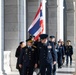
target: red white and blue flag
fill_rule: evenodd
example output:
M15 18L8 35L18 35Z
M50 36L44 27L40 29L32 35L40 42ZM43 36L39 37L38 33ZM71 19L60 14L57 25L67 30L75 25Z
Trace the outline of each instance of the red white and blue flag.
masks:
M38 36L43 33L44 29L43 17L42 10L42 2L41 2L37 12L34 19L32 23L28 29L28 30L31 35L35 36L35 40L36 40L40 37Z

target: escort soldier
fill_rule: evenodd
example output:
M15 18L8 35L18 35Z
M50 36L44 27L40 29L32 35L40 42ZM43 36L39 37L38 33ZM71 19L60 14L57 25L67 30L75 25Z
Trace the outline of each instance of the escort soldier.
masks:
M17 57L17 60L16 69L18 69L20 75L21 75L21 68L19 66L19 60L20 54L22 50L23 47L25 47L25 43L23 41L21 42L20 43L17 49L16 50L15 57Z
M65 53L65 44L62 40L61 44L64 49L64 55ZM64 65L65 59L65 57L63 55L62 60L63 60L62 62Z
M38 47L37 50L37 54L36 52L38 61L37 67L38 68L34 69L33 75L39 75L40 71L39 66L39 56ZM40 37L36 40L35 41L35 36L30 36L29 38L33 41L33 45L37 47L39 42L40 42Z
M55 43L55 36L50 36L50 41Z
M55 36L50 36L50 43L52 43L54 47L54 49L53 47L54 53L52 53L54 56L54 64L52 61L53 65L53 75L56 75L56 67L57 55L56 44L55 40ZM52 58L53 58L53 57L52 56Z
M57 69L53 67L56 65L56 58L55 47L54 43L55 41L55 37L54 36L50 36L50 40L47 44L48 49L47 58L47 75L52 75L55 73L52 74L53 68L55 69Z
M47 53L48 49L47 51L47 45L45 44L48 36L47 34L41 34L40 36L40 40L41 40L38 44L39 55L39 59L40 71L41 75L45 75L46 73L47 61ZM49 74L48 73L48 75L49 75Z
M26 41L27 43L26 44L26 48L25 46L21 52L19 63L19 67L21 68L22 66L22 71L21 75L32 75L33 73L34 68L38 67L37 66L37 60L36 47L32 45L32 40L31 39L27 39ZM23 61L23 62L22 63L22 61Z
M65 54L63 46L61 45L61 41L58 41L58 45L56 49L59 51L57 52L58 58L58 68L62 68L62 58L64 55Z
M66 66L68 66L68 57L70 57L70 67L72 64L72 58L73 52L73 48L71 44L71 41L69 39L67 42L67 46L66 44L65 48L66 60Z

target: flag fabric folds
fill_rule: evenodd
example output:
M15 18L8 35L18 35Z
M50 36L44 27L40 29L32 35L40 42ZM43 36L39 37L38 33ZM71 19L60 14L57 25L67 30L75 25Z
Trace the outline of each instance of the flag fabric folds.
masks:
M44 29L43 17L42 10L42 2L41 2L37 12L32 23L28 29L29 33L34 36L35 36L35 40L36 40L40 37L38 36L43 33Z

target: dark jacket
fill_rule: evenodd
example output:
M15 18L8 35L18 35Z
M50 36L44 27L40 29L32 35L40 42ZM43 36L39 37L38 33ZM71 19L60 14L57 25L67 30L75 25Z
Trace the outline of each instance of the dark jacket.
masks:
M22 48L19 46L18 47L16 50L15 56L17 59L16 68L19 69L19 59Z
M51 62L56 61L56 57L55 48L54 42L48 41L47 46L47 48L50 44L51 48L52 49L48 49L48 53L47 57L48 59L46 60L50 63L53 63Z
M61 46L57 46L56 50L57 49L58 50L57 54L59 55L57 56L62 56L62 58L65 54L64 48L61 44Z
M70 45L66 45L65 50L65 54L70 56L71 55L73 54L73 47Z
M23 64L21 65L26 64L27 67L32 66L34 67L35 63L37 63L37 53L36 55L37 51L36 53L36 48L37 47L33 46L30 48L27 46L22 49L19 61L19 64ZM24 65L24 67L25 67L25 66Z
M43 44L44 43L39 42L37 48L38 48L39 58L40 65L42 65L46 64L47 54L48 50L47 49L47 45Z

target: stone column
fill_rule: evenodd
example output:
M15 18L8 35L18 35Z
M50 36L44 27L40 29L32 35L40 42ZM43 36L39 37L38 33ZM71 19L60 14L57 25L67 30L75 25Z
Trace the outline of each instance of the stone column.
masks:
M49 36L52 35L54 35L56 38L57 39L56 35L57 37L57 0L47 0L46 9L46 31Z
M76 53L75 55L76 51L76 0L74 0L73 4L74 6L74 57L75 65L76 63ZM75 73L72 75L76 75L76 65L75 66Z
M64 30L63 23L63 0L57 0L57 6L58 4L57 13L57 40L61 39L61 40L65 39L62 37L64 37L63 34L63 28Z
M18 14L19 20L18 18L19 31L19 43L21 41L25 41L26 39L26 0L19 0L18 3L19 4L18 9L19 7L18 12L19 12Z
M26 39L26 10L27 12L26 7L26 0L24 0L24 42Z
M3 75L3 69L4 65L3 67L3 62L4 56L3 58L4 45L4 0L0 0L0 75Z
M73 13L75 13L74 8L73 0L66 0L67 9L66 14L67 12L67 41L68 39L71 40L71 43L74 47L74 37L75 39L74 34L75 30L74 23L75 14Z

